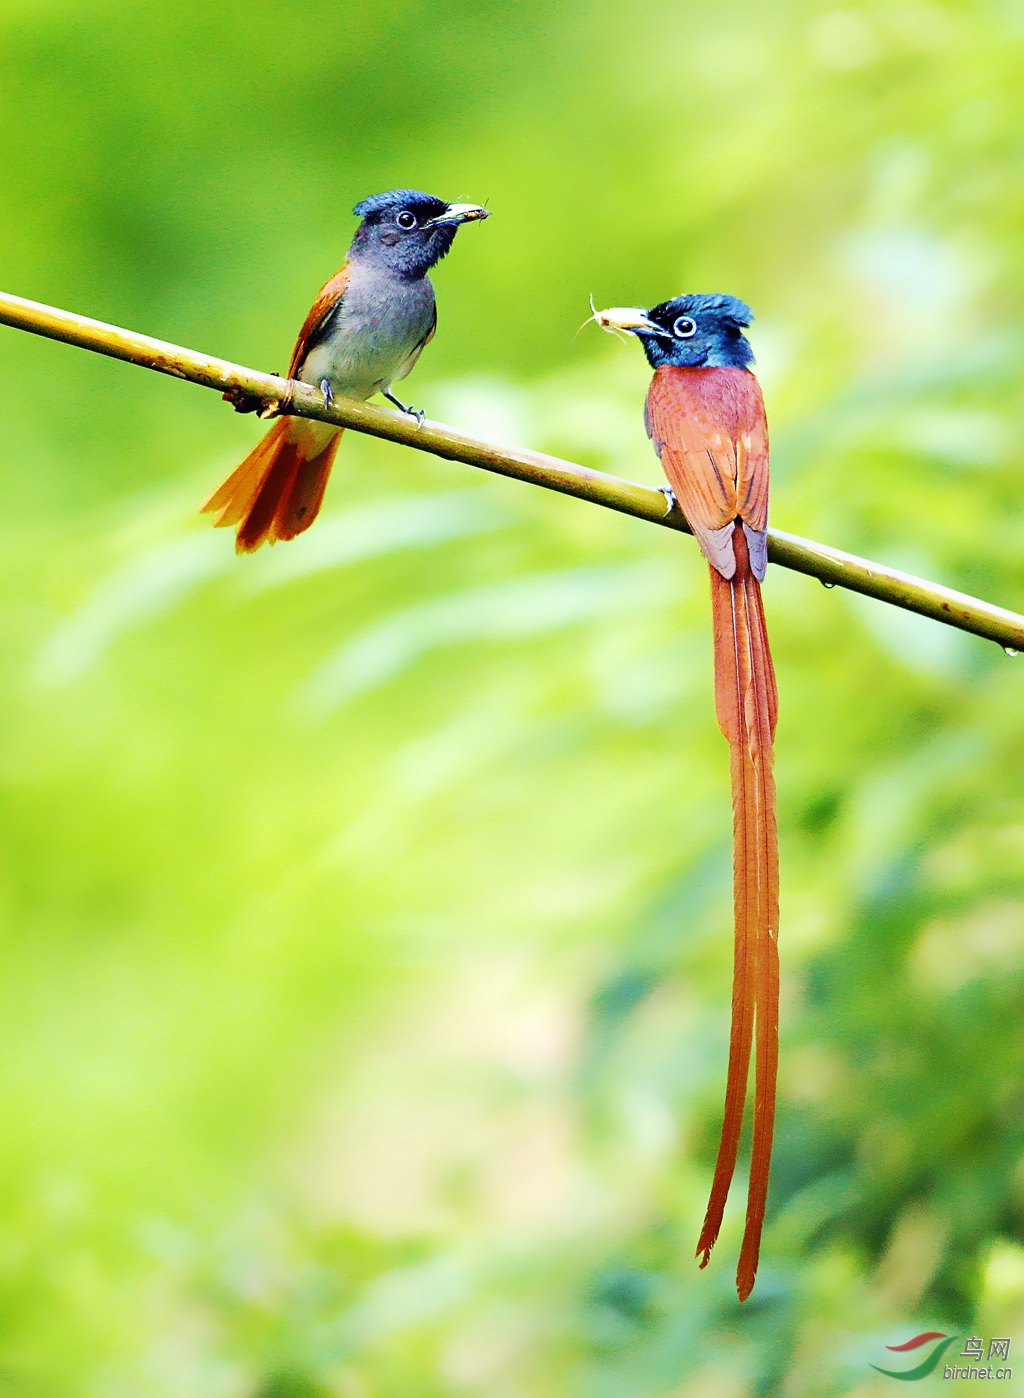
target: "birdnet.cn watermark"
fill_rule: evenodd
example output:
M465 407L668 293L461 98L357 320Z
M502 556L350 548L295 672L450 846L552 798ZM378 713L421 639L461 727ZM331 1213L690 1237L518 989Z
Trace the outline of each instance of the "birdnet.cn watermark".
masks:
M987 1342L980 1337L974 1336L967 1338L958 1358L967 1360L966 1364L945 1364L943 1372L943 1378L984 1379L1008 1379L1012 1377L1012 1367L991 1362L1009 1360L1011 1341L1008 1337L992 1337Z
M1011 1346L1011 1337L992 1337L987 1339L974 1335L964 1338L962 1348L958 1353L953 1347L964 1337L936 1332L924 1332L901 1344L886 1346L891 1352L914 1356L910 1366L899 1369L870 1365L879 1372L903 1381L923 1379L934 1373L941 1362L943 1379L1004 1380L1012 1378L1013 1370L1009 1363Z

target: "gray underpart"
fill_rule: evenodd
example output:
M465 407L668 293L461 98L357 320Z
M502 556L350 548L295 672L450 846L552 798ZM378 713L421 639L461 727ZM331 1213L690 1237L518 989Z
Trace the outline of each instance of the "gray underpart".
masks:
M711 530L699 529L691 524L694 533L708 562L725 578L730 581L736 572L736 560L732 540L735 524L732 522L720 528Z
M369 260L352 259L350 279L339 304L318 333L297 375L302 381L316 385L326 378L335 394L365 400L404 376L415 361L417 352L430 332L435 320L434 290L428 276L410 280Z
M758 582L763 582L765 577L768 563L767 550L767 530L756 530L744 523L743 528L746 538L751 571Z
M739 521L734 521L718 529L710 530L693 530L709 563L727 580L732 580L736 571L736 561L732 535ZM763 582L767 567L767 531L756 530L744 523L742 527L747 543L748 556L751 572L758 582Z

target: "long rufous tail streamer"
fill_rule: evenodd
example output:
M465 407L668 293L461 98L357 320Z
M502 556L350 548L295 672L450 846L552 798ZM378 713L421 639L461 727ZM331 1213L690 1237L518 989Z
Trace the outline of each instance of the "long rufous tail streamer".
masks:
M735 949L730 1050L723 1126L709 1203L697 1250L703 1268L718 1236L736 1160L744 1113L752 1043L756 1041L754 1114L746 1223L737 1272L737 1289L741 1301L750 1294L756 1274L770 1168L777 1078L779 974L777 937L779 884L773 748L777 709L777 693L762 604L760 585L751 573L744 530L738 523L732 536L737 568L731 581L710 567L714 638L716 714L721 728L730 745L734 836Z

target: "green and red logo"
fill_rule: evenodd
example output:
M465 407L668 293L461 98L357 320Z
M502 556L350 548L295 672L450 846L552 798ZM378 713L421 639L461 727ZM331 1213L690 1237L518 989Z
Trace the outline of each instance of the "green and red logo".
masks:
M947 1336L941 1332L925 1332L900 1345L886 1346L890 1351L903 1353L917 1350L933 1341L940 1341L921 1362L909 1370L897 1371L870 1365L876 1371L899 1380L911 1381L925 1378L934 1371L946 1350L955 1342L958 1336Z

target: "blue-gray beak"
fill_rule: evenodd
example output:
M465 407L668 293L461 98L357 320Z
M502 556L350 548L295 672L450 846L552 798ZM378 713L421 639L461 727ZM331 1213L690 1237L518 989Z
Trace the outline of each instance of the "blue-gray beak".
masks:
M454 203L449 205L445 212L422 226L425 231L446 226L457 226L468 222L486 219L489 215L489 210L481 206L470 204L460 204Z
M644 332L664 336L667 332L650 320L645 310L638 308L613 307L605 310L595 310L592 318L601 328L635 333Z

